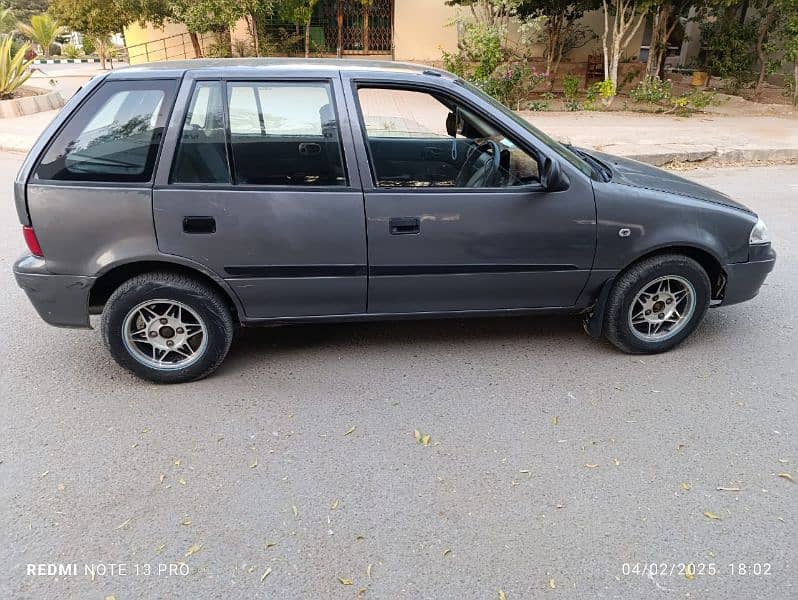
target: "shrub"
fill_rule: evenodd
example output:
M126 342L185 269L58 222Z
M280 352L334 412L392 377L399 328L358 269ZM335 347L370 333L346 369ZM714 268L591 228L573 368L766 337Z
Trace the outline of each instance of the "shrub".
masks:
M527 110L534 111L544 111L548 110L549 106L549 102L545 100L538 100L534 101L530 101L526 106Z
M686 97L690 106L698 110L701 110L715 103L716 101L715 96L715 92L699 90L697 89L685 94Z
M81 50L76 46L70 43L62 46L61 50L63 55L67 58L73 59L77 58L81 56Z
M572 101L576 99L579 92L580 78L570 73L563 78L563 92L566 99Z
M82 43L83 50L86 55L90 55L94 54L96 49L94 40L88 36L83 36Z
M12 97L14 93L24 84L31 75L31 73L28 68L32 61L25 60L25 54L30 48L29 44L24 44L12 53L12 41L11 36L5 36L0 42L0 99L6 99Z
M672 96L672 85L670 80L662 80L658 77L654 76L648 76L629 92L630 97L637 103L661 104L670 100Z
M737 19L719 19L715 21L703 23L700 28L702 44L706 49L707 55L707 67L711 75L720 77L728 81L729 86L734 89L738 89L752 83L755 77L754 69L757 59L755 48L757 39L757 21L753 19L741 24Z

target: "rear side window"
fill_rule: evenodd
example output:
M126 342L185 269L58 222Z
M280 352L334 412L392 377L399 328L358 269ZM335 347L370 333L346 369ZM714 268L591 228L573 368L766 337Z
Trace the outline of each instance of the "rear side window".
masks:
M34 177L40 180L95 181L106 182L146 182L151 179L166 120L174 99L176 82L172 80L153 80L149 81L113 81L103 84L70 118L67 124L55 138L37 167Z
M183 127L171 177L171 182L186 183L228 183L230 179L226 148L224 104L222 83L218 81L211 82L198 82L195 87Z
M238 185L307 187L316 186L342 186L347 185L337 118L329 83L309 81L254 81L225 83L215 81L196 84L184 124L171 177L172 183L226 183L230 181Z
M232 162L236 183L250 185L295 186L333 186L346 185L337 120L329 84L320 82L234 82L227 84Z

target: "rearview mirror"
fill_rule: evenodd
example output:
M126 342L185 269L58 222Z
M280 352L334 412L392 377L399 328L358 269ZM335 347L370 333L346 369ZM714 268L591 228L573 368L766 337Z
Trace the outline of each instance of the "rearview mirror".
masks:
M548 157L544 157L540 171L540 181L543 188L548 192L557 192L566 190L570 187L570 182L567 176L562 170L559 162Z

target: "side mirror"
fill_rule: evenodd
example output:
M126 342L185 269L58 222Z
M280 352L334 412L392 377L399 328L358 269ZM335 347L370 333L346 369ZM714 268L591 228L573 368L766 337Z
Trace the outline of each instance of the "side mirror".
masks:
M540 172L540 183L547 192L557 192L567 190L570 186L570 182L567 176L562 170L559 162L548 157L544 157Z

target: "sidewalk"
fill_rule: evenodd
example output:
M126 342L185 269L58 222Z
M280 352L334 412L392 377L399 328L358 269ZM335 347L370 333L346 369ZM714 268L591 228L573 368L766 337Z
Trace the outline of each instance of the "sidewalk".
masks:
M703 114L686 117L623 112L521 112L522 116L553 137L582 147L591 148L657 165L663 165L672 162L690 162L708 160L714 163L728 163L758 161L784 162L798 160L798 118L770 116L734 116ZM22 117L0 120L0 151L27 152L43 129L56 115L58 111L48 111Z
M786 162L798 159L798 118L787 116L736 116L701 114L685 117L625 112L521 112L522 116L553 137L580 146L632 158L655 165L662 165L672 162L689 162L707 160L717 163L760 161Z

